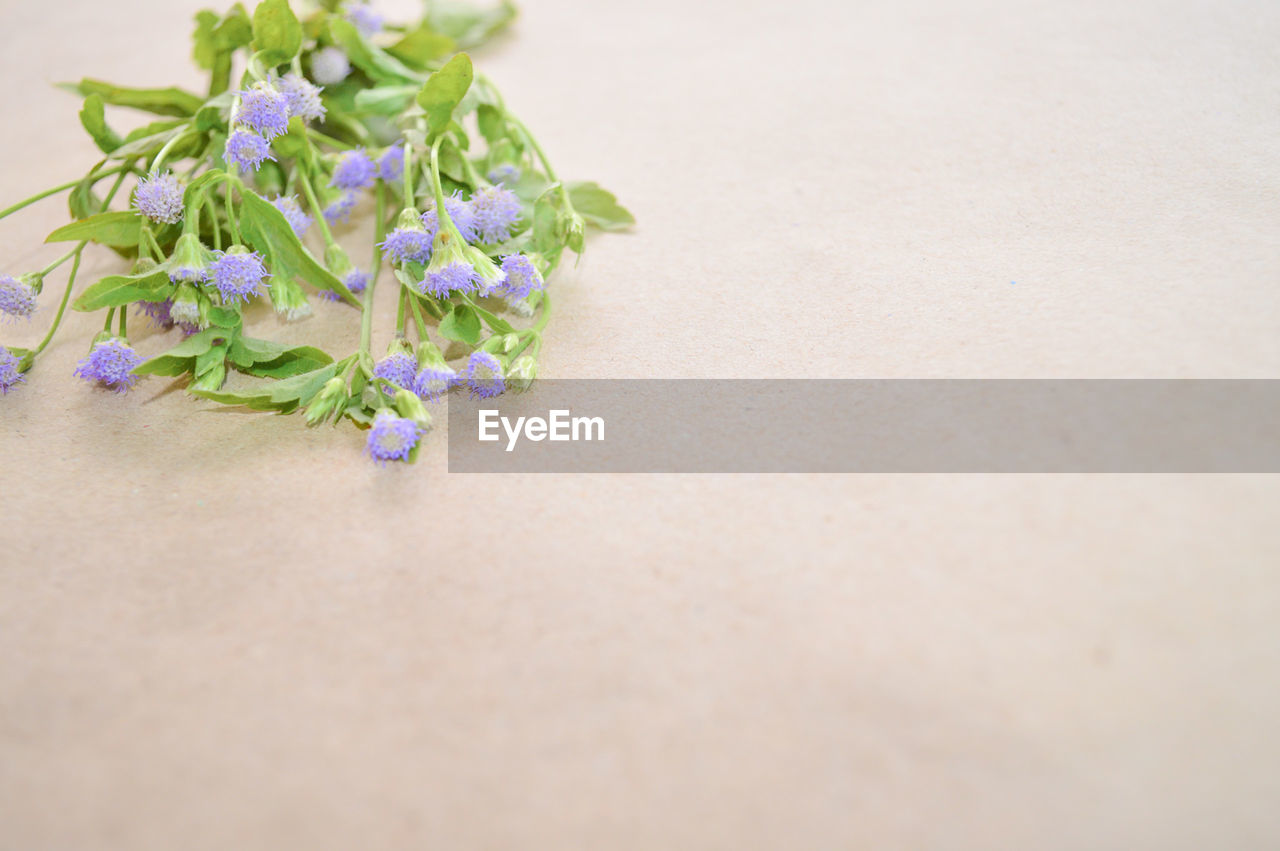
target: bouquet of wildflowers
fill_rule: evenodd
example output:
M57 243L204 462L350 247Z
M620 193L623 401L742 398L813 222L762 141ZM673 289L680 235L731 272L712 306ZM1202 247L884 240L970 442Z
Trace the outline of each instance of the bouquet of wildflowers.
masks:
M516 14L509 2L490 10L431 3L421 21L390 27L370 6L327 0L300 20L285 0L262 0L251 14L239 3L223 14L203 10L196 17L193 58L211 77L205 97L175 87L127 88L88 78L65 87L85 98L79 118L104 156L84 177L38 194L0 212L1 218L55 193L68 192L72 220L47 238L75 246L43 269L16 277L0 275L0 310L9 317L32 318L50 275L70 268L47 335L32 349L0 346L0 392L19 386L53 338L67 309L103 312L103 326L74 373L87 382L124 393L145 375L186 376L188 392L215 402L283 413L301 411L310 425L348 420L368 430L367 450L377 461L412 460L431 419L426 406L458 387L480 397L528 388L552 306L545 283L567 249L581 254L586 226L625 229L633 218L597 184L561 182L538 142L464 53L506 25ZM359 350L335 357L320 345L290 346L246 334L241 311L255 298L269 301L281 321L303 320L314 296L350 304L360 324ZM334 237L334 227L350 218L362 194L373 195L375 246L367 266L355 261ZM129 263L128 270L77 288L77 271L88 243L109 247ZM146 360L128 343L129 314L174 332L177 345ZM156 118L122 136L106 120L105 105L134 108ZM395 316L374 317L373 294L382 276L397 290ZM370 349L374 322L395 323L392 344L380 358ZM126 209L112 208L126 184L132 189Z

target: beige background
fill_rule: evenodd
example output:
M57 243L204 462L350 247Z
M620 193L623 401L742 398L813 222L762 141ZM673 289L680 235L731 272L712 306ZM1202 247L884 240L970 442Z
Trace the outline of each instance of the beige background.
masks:
M1266 476L465 477L444 472L445 434L433 433L418 467L379 469L361 456L362 436L348 428L307 431L299 419L218 411L159 378L120 398L70 378L96 319L77 315L24 387L0 401L0 846L6 849L557 848L1274 848L1280 841L1278 482ZM633 235L594 239L582 263L553 280L559 303L542 366L549 376L1276 377L1279 368L1280 8L1276 3L726 2L529 0L513 36L478 57L570 178L596 178L629 204L641 222ZM78 174L95 156L76 122L77 101L46 84L90 74L130 84L200 84L187 60L192 0L4 2L0 14L5 202ZM15 275L52 256L39 242L65 215L60 199L0 223L0 263ZM311 321L282 328L263 310L256 327L284 339L356 341L355 311L322 303ZM11 345L36 341L52 314L50 294L34 325L0 328ZM147 332L137 345L153 355L173 339ZM115 271L112 255L96 252L88 273Z

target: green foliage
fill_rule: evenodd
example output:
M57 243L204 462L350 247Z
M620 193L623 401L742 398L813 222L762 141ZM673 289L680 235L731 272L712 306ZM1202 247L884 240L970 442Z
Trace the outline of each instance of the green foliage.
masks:
M250 190L244 190L241 194L242 198L240 226L247 244L265 256L273 274L304 281L320 289L332 291L352 305L359 306L360 302L334 274L322 266L300 241L282 214L273 205Z
M469 56L463 53L455 56L438 71L431 75L423 85L416 98L418 105L424 110L429 130L429 138L438 135L446 130L453 119L453 112L466 94L473 80L473 67Z
M185 117L193 115L205 102L196 95L175 87L153 88L142 88L124 87L85 77L78 84L63 84L63 88L84 96L97 95L106 104L132 108L156 114Z
M257 51L258 58L266 67L291 62L301 51L303 36L302 28L287 0L262 0L254 10L252 23L253 46Z

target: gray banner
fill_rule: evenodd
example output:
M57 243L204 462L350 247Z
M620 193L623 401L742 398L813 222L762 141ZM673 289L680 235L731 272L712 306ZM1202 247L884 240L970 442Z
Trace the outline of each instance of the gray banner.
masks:
M638 380L538 380L529 392L482 400L454 393L448 402L450 472L659 473L967 473L1179 473L1280 473L1280 380Z

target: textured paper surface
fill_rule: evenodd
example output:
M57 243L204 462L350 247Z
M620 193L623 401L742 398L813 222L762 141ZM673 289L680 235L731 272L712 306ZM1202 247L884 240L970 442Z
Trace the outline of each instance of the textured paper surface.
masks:
M1264 848L1280 843L1275 719L1280 710L1278 483L1270 477L949 476L446 476L444 433L433 433L417 467L381 470L361 457L361 436L347 428L308 431L299 419L220 411L155 378L125 397L91 390L69 376L97 319L76 315L25 385L0 404L0 848L549 848ZM573 2L530 0L512 38L477 57L569 178L598 179L632 208L641 224L631 236L594 238L580 266L562 270L542 371L554 377L1275 377L1280 369L1278 8L1275 3ZM59 2L0 7L5 202L77 175L96 155L78 127L76 101L46 84L90 75L132 84L200 84L188 62L191 1ZM57 199L0 223L2 269L18 274L55 254L38 243L64 216ZM265 310L252 321L285 340L357 339L353 312L321 302L312 321L278 329ZM49 294L34 325L0 328L13 345L36 341L52 313ZM119 269L108 252L92 253L87 275ZM137 339L145 355L169 345L154 333Z

